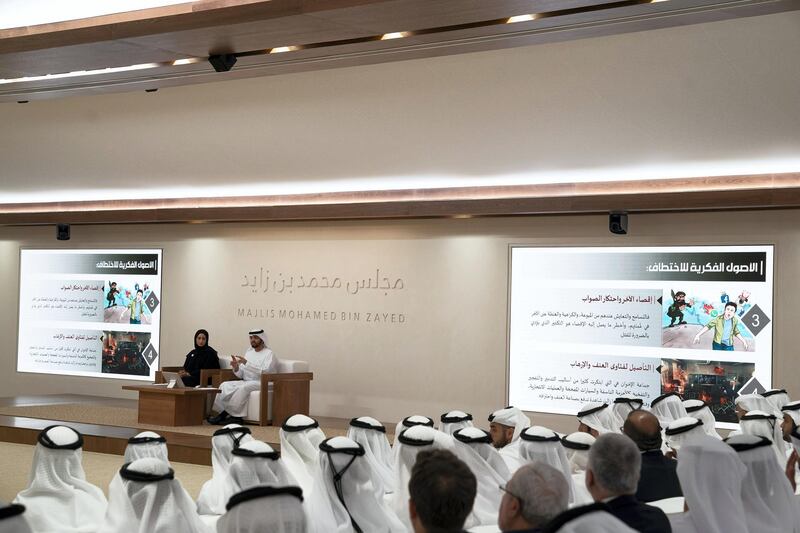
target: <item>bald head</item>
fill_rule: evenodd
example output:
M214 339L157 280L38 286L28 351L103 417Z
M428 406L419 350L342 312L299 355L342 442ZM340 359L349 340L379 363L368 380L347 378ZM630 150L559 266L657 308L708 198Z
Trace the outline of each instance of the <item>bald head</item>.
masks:
M655 415L648 411L640 410L636 410L629 413L623 427L624 434L631 438L636 444L641 451L660 449L662 441L661 436L661 427L658 419Z

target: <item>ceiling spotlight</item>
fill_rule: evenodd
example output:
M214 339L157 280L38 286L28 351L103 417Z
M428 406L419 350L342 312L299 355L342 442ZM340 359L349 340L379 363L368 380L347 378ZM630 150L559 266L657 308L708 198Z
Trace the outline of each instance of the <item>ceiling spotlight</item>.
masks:
M388 40L408 37L411 33L406 31L402 31L404 32L393 32L384 34L381 38L381 40Z
M505 23L514 23L530 21L537 19L537 15L533 14L526 14L524 15L519 15L510 17Z
M269 53L280 53L294 51L298 50L300 48L297 46L283 46L281 47L277 47L270 49Z
M237 58L235 54L220 54L218 55L210 55L208 58L209 63L212 65L216 72L225 72L230 71L237 61Z
M183 65L192 64L196 63L200 61L200 58L186 58L182 59L178 59L172 62L172 65L175 66Z

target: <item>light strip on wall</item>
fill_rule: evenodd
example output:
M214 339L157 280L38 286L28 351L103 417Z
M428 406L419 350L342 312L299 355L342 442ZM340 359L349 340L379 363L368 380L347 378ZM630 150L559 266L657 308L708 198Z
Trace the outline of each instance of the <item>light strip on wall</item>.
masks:
M19 83L37 81L89 76L103 74L107 74L156 68L165 65L162 63L146 63L119 67L112 67L101 69L77 71L62 73L41 75L39 76L31 76L9 79L0 79L0 85L5 84Z
M223 186L195 184L191 186L162 187L141 185L137 188L118 187L82 189L68 188L61 190L51 187L46 190L25 190L17 192L5 188L0 205L11 204L113 200L120 198L161 198L234 197L314 194L436 189L459 187L492 187L546 185L577 183L623 182L629 181L675 179L697 180L700 187L704 178L719 176L740 176L795 173L800 171L800 157L791 159L779 160L711 162L688 162L679 165L618 168L480 176L436 175L417 175L366 177L360 179L322 180L298 182L292 181L272 181L262 176L238 183L228 183Z

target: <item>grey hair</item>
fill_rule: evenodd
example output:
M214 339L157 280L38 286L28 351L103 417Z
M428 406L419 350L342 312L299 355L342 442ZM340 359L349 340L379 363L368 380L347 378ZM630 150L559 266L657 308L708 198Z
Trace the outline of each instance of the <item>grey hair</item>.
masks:
M562 472L547 463L537 461L523 466L517 470L507 485L509 493L521 500L521 513L523 518L533 526L542 526L567 509L569 496L569 486Z
M608 433L599 436L590 449L587 470L592 470L597 484L616 495L635 494L637 487L641 472L641 454L636 444L626 435Z

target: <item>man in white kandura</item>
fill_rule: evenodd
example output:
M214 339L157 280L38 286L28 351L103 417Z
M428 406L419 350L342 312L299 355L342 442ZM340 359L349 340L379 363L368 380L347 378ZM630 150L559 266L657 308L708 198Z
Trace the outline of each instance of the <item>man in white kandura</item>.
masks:
M208 423L220 425L231 423L242 423L247 410L247 404L250 393L260 388L261 373L274 373L277 369L277 359L273 353L267 346L267 337L263 329L249 331L250 347L244 356L231 356L231 367L235 375L242 379L223 382L220 387L220 392L216 397L214 403L214 409L219 414L208 418Z
M56 425L44 429L39 435L34 451L28 487L19 493L13 502L26 507L26 518L32 530L38 533L95 533L102 522L106 511L107 501L103 491L87 481L82 464L82 450L83 438L81 434L69 427Z

